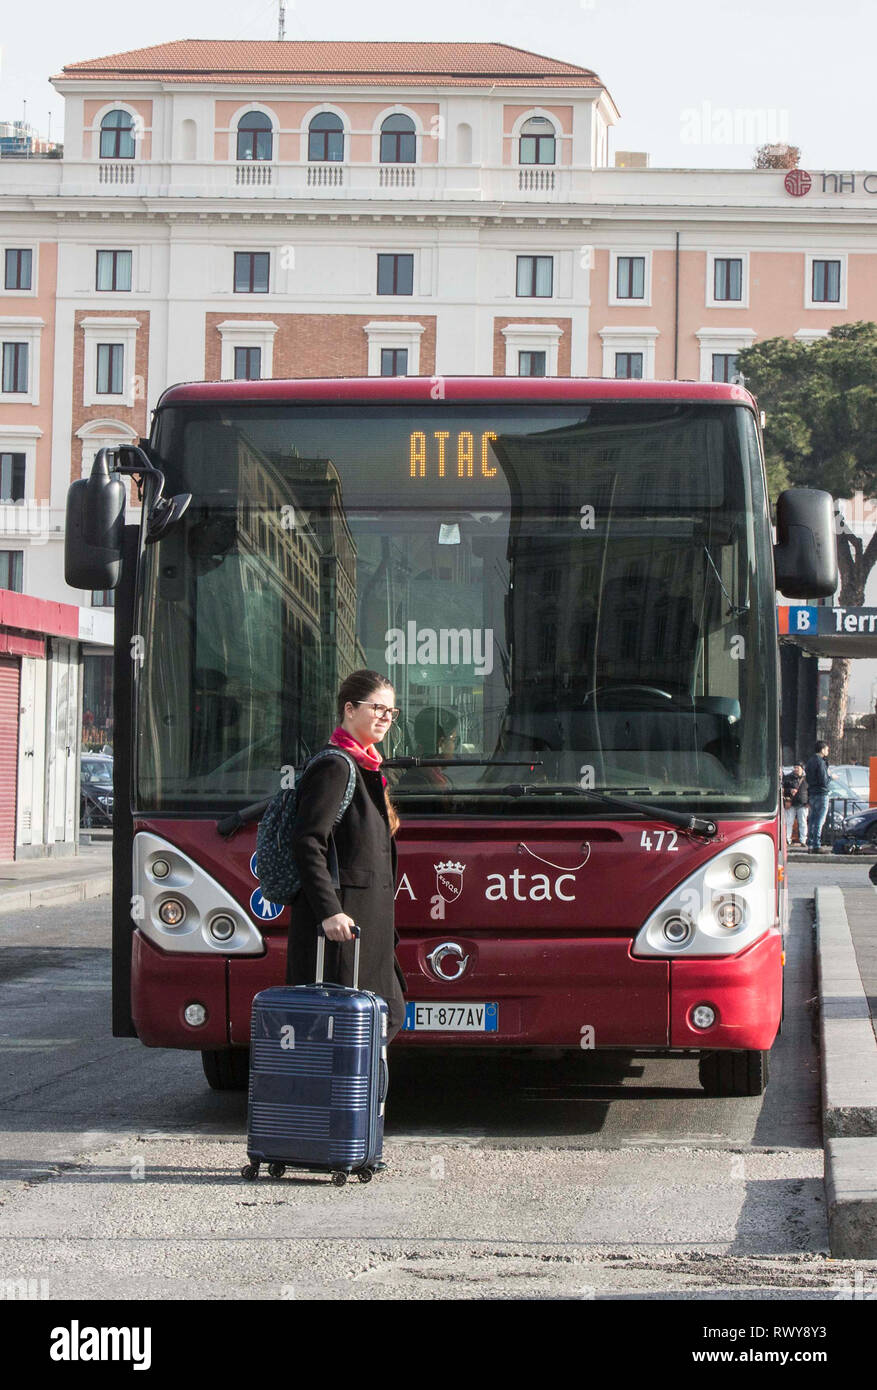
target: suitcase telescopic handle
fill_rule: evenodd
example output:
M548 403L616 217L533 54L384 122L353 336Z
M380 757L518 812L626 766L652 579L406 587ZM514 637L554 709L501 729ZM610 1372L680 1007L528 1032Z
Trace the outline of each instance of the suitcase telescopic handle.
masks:
M319 925L317 942L316 983L322 985L324 977L325 933L322 924ZM360 950L360 928L354 924L351 928L355 938L354 967L354 977L353 988L358 990Z

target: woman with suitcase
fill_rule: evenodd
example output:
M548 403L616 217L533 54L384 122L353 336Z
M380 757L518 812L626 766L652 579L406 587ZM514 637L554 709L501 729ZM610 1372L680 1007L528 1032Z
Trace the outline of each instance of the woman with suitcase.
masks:
M334 824L348 784L349 762L343 757L323 757L305 771L298 788L292 852L300 873L302 889L292 906L288 944L287 983L310 984L316 977L317 934L321 925L326 938L325 980L351 987L354 976L354 923L360 930L359 988L380 995L388 1004L388 1042L404 1024L406 980L395 958L394 898L397 855L394 836L399 823L380 769L382 759L377 747L398 715L393 686L377 672L361 670L349 675L337 695L337 725L329 741L352 758L356 768L356 782L351 802L338 824ZM335 841L338 887L333 881L329 839Z

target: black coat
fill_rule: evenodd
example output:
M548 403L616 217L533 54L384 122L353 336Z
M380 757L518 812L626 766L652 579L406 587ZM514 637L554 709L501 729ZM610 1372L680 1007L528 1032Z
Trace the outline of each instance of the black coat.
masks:
M357 765L354 796L338 827L332 827L348 781L348 762L340 757L322 759L304 774L298 790L292 850L301 877L302 890L292 905L286 980L293 984L313 983L316 975L316 941L320 922L342 911L352 918L361 930L359 986L386 999L389 1010L388 1034L391 1038L404 1022L406 980L395 958L394 897L397 862L396 847L390 832L381 773L369 771ZM339 984L353 985L354 942L325 942L325 979ZM334 888L327 861L329 833L333 835L338 859L340 887Z
M805 764L804 772L807 783L809 794L826 792L830 782L830 774L827 760L824 756L814 753Z
M790 800L793 807L808 806L808 787L804 774L799 779L792 773L784 775L782 784L783 792L783 797Z

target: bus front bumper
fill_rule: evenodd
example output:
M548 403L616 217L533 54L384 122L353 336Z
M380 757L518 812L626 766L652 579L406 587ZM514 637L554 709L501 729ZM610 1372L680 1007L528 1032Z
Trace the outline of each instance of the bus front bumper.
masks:
M441 939L432 934L407 934L396 951L408 983L407 1001L452 1007L462 1004L497 1004L497 1028L493 1031L402 1030L397 1039L402 1045L521 1047L716 1050L769 1050L779 1027L782 1002L782 946L779 931L771 931L737 956L674 960L633 958L628 937L453 937L467 957L465 972L457 981L438 981L427 959ZM251 1002L258 990L285 983L286 933L266 937L267 954L257 957L164 953L135 931L132 965L132 1010L139 1038L149 1046L206 1049L249 1045ZM713 1010L716 1019L707 1029L695 1026L692 1011L706 1004ZM185 1010L192 1002L204 1005L207 1019L196 1027L186 1021Z

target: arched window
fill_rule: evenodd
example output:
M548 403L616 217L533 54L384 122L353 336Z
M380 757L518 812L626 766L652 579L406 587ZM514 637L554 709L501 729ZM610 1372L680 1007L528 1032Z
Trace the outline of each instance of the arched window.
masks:
M268 116L260 112L250 112L243 116L238 123L237 146L237 160L270 160L272 156L273 139L271 122Z
M119 108L106 114L101 120L100 145L100 158L133 158L135 154L134 119L130 113Z
M549 165L555 163L555 132L551 121L544 117L532 117L525 122L521 129L519 149L519 163L528 165L537 164Z
M462 164L470 164L472 160L473 138L472 126L467 123L460 123L457 127L457 163Z
M385 119L381 127L380 150L380 163L416 163L416 139L414 122L410 117L398 113Z
M309 126L308 159L312 161L342 161L344 157L344 137L342 120L334 113L321 113L313 118Z

